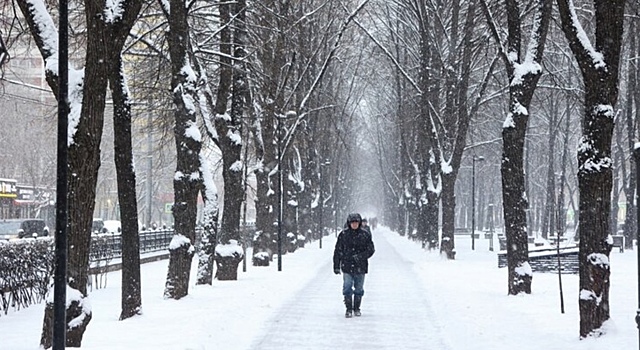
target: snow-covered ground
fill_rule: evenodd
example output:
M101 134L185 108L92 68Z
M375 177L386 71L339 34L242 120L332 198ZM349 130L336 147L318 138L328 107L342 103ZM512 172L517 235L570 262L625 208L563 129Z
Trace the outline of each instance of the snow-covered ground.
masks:
M239 272L238 281L226 282L214 281L213 286L195 286L193 280L189 295L181 300L166 300L162 298L168 260L146 264L142 267L143 315L124 321L118 321L120 306L120 272L109 273L107 287L91 292L93 318L85 335L82 348L90 350L148 349L185 350L221 349L228 350L261 349L361 349L513 350L584 349L605 350L638 348L638 332L634 318L637 310L638 281L635 250L619 253L615 248L611 255L611 320L606 323L607 334L597 339L579 340L578 276L562 275L566 313L560 314L558 275L535 273L532 295L507 296L506 269L498 269L496 253L488 251L488 240L476 239L476 251L471 251L469 237L456 237L457 261L445 261L436 252L425 252L418 245L380 226L373 234L376 252L370 261L370 272L366 278L361 318L345 319L341 293L341 277L333 274L331 262L335 237L324 237L322 250L316 241L293 254L283 255L283 271L278 272L276 261L269 267L247 267L247 272ZM0 316L0 350L38 350L43 313L43 305L35 306Z

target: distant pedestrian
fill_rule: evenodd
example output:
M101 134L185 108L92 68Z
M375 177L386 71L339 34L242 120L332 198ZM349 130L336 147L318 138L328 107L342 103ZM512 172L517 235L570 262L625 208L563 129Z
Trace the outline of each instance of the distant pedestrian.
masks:
M364 286L365 274L368 273L368 259L374 254L375 250L371 234L362 228L362 219L359 213L349 214L347 221L349 226L338 235L333 257L333 266L335 274L343 273L343 287L342 291L346 308L345 317L349 318L353 316L354 311L356 316L361 316L360 306L362 298L364 294Z
M372 219L371 217L371 225L370 225L372 230L375 230L377 226L377 221L378 221L377 217L373 217Z
M369 226L367 218L362 218L362 228L370 234L371 234L371 227Z

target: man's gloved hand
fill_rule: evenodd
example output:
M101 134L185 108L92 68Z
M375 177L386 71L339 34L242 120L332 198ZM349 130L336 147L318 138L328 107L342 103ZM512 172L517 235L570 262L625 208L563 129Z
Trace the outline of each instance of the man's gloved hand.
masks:
M340 269L338 268L334 268L334 273L338 275L339 274L341 273Z

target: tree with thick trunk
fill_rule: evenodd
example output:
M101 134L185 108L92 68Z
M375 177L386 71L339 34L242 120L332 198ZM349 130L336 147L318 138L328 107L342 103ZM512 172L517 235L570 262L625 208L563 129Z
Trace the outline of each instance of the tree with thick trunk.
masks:
M611 148L615 114L614 109L618 96L619 65L622 40L625 0L595 0L593 16L595 23L595 48L591 43L578 18L573 2L569 0L557 0L563 30L582 73L585 88L584 105L584 115L582 121L582 136L578 149L579 216L580 236L579 250L580 276L579 308L580 312L580 337L597 336L603 333L602 324L610 318L609 307L610 270L609 255L612 246L608 243L612 184L612 167Z
M526 215L528 204L525 188L524 163L525 137L529 115L529 107L538 81L542 73L541 61L552 10L551 0L537 0L531 35L523 57L521 50L522 43L521 30L522 15L517 0L505 0L508 30L507 45L504 47L497 28L486 2L482 0L481 5L495 39L500 49L500 54L505 64L509 82L509 113L503 124L503 149L501 169L502 177L503 205L507 246L508 280L508 294L515 295L522 293L531 293L532 272L529 264L527 222Z
M190 34L187 20L188 10L184 1L178 0L170 0L170 8L162 7L169 22L169 28L168 39L172 72L171 86L175 108L174 115L175 119L174 134L177 156L176 171L174 177L174 204L172 209L175 223L174 234L169 248L170 258L164 294L165 298L180 299L188 294L189 281L192 258L195 252L195 231L197 207L197 198L202 182L200 159L201 141L201 135L197 126L195 105L198 79L190 64L188 52ZM162 6L167 4L161 1Z
M68 327L66 345L72 347L80 347L84 332L93 315L86 300L88 295L87 290L91 229L95 200L95 191L100 159L100 149L106 100L106 93L111 66L107 62L114 51L119 53L140 9L140 1L130 0L119 3L119 11L115 11L103 1L86 1L84 5L86 24L87 28L85 66L83 71L70 70L69 88L70 118L69 147L69 207L68 220L69 224L68 239L69 248L67 277L68 287L67 296L71 301L67 306L67 318L74 321L73 325ZM57 31L55 25L42 0L19 0L17 2L46 64L46 80L57 97L58 57ZM53 304L47 302L40 345L48 349L52 344Z
M230 113L218 118L216 124L223 161L222 172L224 183L224 206L219 240L215 250L215 258L217 269L215 277L219 280L237 280L237 273L238 265L245 256L241 247L240 224L240 218L242 203L244 197L242 171L243 167L242 156L242 119L250 102L248 98L248 87L245 46L247 38L246 29L246 0L240 0L233 4L231 13L234 18L233 43L233 53L234 59L232 65L231 108Z

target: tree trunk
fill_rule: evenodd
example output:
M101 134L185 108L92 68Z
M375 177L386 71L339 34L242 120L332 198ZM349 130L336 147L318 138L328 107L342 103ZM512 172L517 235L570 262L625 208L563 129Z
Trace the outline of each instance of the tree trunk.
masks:
M603 333L601 327L605 321L609 319L609 298L610 276L609 253L612 247L607 243L611 206L612 174L611 144L614 125L614 109L618 96L618 81L620 53L622 40L625 0L608 1L602 0L594 1L595 34L596 44L594 49L588 40L578 35L581 26L573 14L575 10L569 0L558 0L558 6L564 32L570 47L581 69L585 87L584 116L582 122L583 135L578 150L578 161L580 249L579 255L580 269L580 294L579 299L580 321L580 337L597 336Z
M165 284L164 298L180 299L188 294L188 288L190 276L190 272L192 260L194 253L193 247L186 237L175 234L170 246L176 246L169 249L169 254L170 252L167 280Z
M286 169L283 175L283 202L284 206L283 217L283 233L285 237L286 247L284 250L290 253L294 252L298 248L296 243L298 232L298 225L297 214L299 202L299 195L300 187L297 182L297 175L295 175L298 171L296 163L293 158L298 156L297 155L296 149L290 148L291 150L286 158L288 160L282 164L287 166L282 169Z
M451 105L447 108L450 114L444 116L454 120L457 127L456 135L446 135L450 143L447 148L451 151L450 163L452 172L442 174L442 192L441 196L442 218L442 232L441 253L445 254L448 259L455 259L455 212L456 208L455 189L455 184L466 142L470 120L475 115L488 82L487 77L482 84L475 103L469 112L468 94L474 48L473 41L473 36L476 20L477 1L471 1L468 5L468 9L463 30L462 47L462 54L453 51L451 61L455 71L461 72L458 78L450 82L447 88L453 90L448 94L453 96L446 102ZM460 3L456 0L453 4L453 12L457 18L460 9ZM491 64L487 76L489 77L494 68L494 64Z
M439 243L439 201L440 197L438 193L431 191L427 191L427 202L424 206L425 224L425 236L426 248L430 250L438 249Z
M530 103L542 70L540 64L551 15L551 0L539 0L536 5L531 38L523 57L521 57L521 21L520 10L516 1L504 1L507 14L508 32L507 45L501 53L509 78L509 114L504 122L502 131L503 145L502 161L501 165L505 230L507 245L508 295L516 295L522 293L531 293L532 272L529 263L528 251L527 216L528 202L526 198L525 177L523 160L525 148L525 137L528 121ZM485 1L481 1L481 6L489 23L493 35L502 48L502 43L496 27ZM516 65L520 66L526 63L527 69L516 69Z
M67 278L70 288L79 292L81 300L75 300L67 307L67 320L77 318L82 319L80 325L68 328L66 344L70 347L80 347L85 330L91 318L91 311L85 308L86 303L81 302L88 296L87 289L90 245L91 239L91 228L95 203L95 191L100 160L100 147L104 118L108 70L107 58L109 49L101 40L107 30L105 23L99 18L104 7L97 3L86 3L87 22L87 48L82 105L80 121L73 138L73 142L69 147L69 212L68 221L70 226L67 246L74 248L68 250L68 265Z
M609 254L612 246L607 243L609 231L610 198L612 183L611 167L606 171L593 173L583 170L579 172L580 206L580 221L581 233L579 257L580 267L580 291L579 306L581 318L580 323L580 333L581 337L600 334L598 330L605 321L609 319L609 295L610 277ZM591 128L590 135L611 133L606 126L600 129ZM583 169L588 157L584 154L579 154L579 167ZM603 118L594 113L586 117L589 119ZM597 107L591 106L587 110Z
M301 142L302 144L300 152L305 157L302 161L306 166L302 167L301 172L305 187L300 194L300 201L299 209L301 214L299 218L300 233L305 237L306 242L320 239L323 231L322 224L323 220L322 215L322 202L324 199L321 193L322 189L323 165L320 156L320 146L314 136L314 132L319 134L320 130L317 127L317 118L310 123L310 127L303 133L305 140Z
M620 195L623 190L624 184L624 175L626 171L625 157L623 147L623 124L614 122L614 129L613 133L615 136L615 143L612 147L612 160L615 165L612 175L612 183L611 206L609 225L609 233L612 235L616 235L618 231L618 216L620 209L619 205Z
M221 280L237 280L237 271L238 265L243 258L243 249L237 250L241 241L239 228L241 209L244 195L243 190L242 165L242 122L247 106L251 103L247 99L248 83L246 73L245 57L246 33L246 0L239 0L234 6L232 11L235 18L235 23L233 35L234 56L236 59L233 64L233 76L230 117L218 131L221 138L220 143L223 161L223 168L222 173L224 181L224 205L220 238L220 243L216 248L216 260L217 264L216 279Z
M523 165L524 141L526 126L526 116L520 115L517 119L514 115L514 120L520 120L519 127L503 129L502 181L504 209L505 231L507 247L508 279L508 294L515 295L523 292L527 294L531 293L532 272L528 262L528 241L526 213L528 206L525 194Z
M278 202L277 173L276 132L277 116L281 114L284 103L283 88L287 83L283 81L282 70L284 66L291 70L291 63L286 61L285 36L273 33L281 31L284 26L282 22L288 17L288 5L279 3L275 1L267 1L263 9L257 9L259 26L264 29L256 33L263 42L271 44L259 46L255 55L265 71L264 77L256 83L258 91L256 95L256 103L260 103L263 111L260 121L261 131L255 134L259 160L263 164L263 168L256 170L257 187L256 194L256 233L254 241L254 254L259 253L267 254L269 259L258 259L253 261L254 265L267 266L273 255L277 250L277 210Z
M69 212L68 216L69 228L69 248L67 280L69 289L78 291L78 295L70 297L72 300L67 309L67 322L74 320L74 327L68 327L66 345L72 347L80 347L83 335L92 316L83 300L87 298L87 289L91 228L95 200L95 189L100 161L100 152L109 65L107 59L111 52L119 52L140 9L140 3L136 1L128 2L120 17L112 22L105 21L102 15L105 6L103 1L85 3L87 30L85 67L82 86L70 86L70 90L82 94L82 104L76 129L69 135L73 142L69 147ZM46 36L41 26L47 25L51 28L56 28L48 13L40 13L37 7L25 1L19 0L19 5L44 59L48 61L57 49L50 36ZM45 349L52 346L53 304L46 304L41 344ZM47 69L46 75L47 81L57 97L58 90L56 70ZM77 96L70 96L70 100L80 98Z
M203 169L207 169L203 174L203 199L205 202L205 219L203 236L200 245L198 264L197 284L212 284L214 275L215 249L218 242L218 232L219 212L217 192L212 194L213 187L216 185L213 182L213 175L208 165ZM218 59L220 60L219 75L219 80L216 92L215 104L212 109L214 113L214 124L221 122L220 118L226 114L232 77L231 62L231 34L230 25L231 17L230 8L231 4L227 2L220 2L218 6L220 27L219 30L220 35L219 50L221 54ZM214 138L214 143L221 149L219 138ZM204 160L201 160L204 165Z
M213 226L207 223L204 227L204 232L200 244L200 248L198 251L198 271L196 284L201 285L206 284L211 285L213 281L213 276L215 256L215 250L217 237L216 233L217 229Z
M111 55L109 70L110 74L109 79L114 105L114 142L115 160L117 175L118 196L122 225L122 257L123 267L122 271L121 310L120 320L128 318L140 313L142 304L141 293L140 258L137 197L136 196L136 178L133 163L133 157L131 123L132 119L131 102L124 73L124 66L121 53L125 42L141 10L142 0L134 0L126 2L123 14L111 23Z
M201 141L200 134L196 126L196 112L193 108L196 94L196 85L197 81L188 59L189 33L186 4L179 0L170 0L169 28L168 39L172 70L172 77L171 84L175 108L174 115L175 119L174 134L177 156L176 172L173 181L175 198L173 208L175 227L174 236L170 245L170 260L164 294L165 298L180 299L188 294L189 276L194 250L197 207L197 196L201 185L200 160ZM164 11L169 14L168 9Z
M447 259L454 260L456 255L454 235L455 227L455 187L456 175L451 173L443 175L442 182L443 183L441 199L442 211L442 234L440 252L445 255Z
M213 180L214 177L205 159L201 157L202 169L201 173L203 180L201 192L204 203L203 212L203 230L201 239L199 243L200 248L198 251L198 265L197 280L196 285L206 284L211 285L213 280L214 262L214 257L217 240L218 218L219 213L218 206L218 196L217 189Z
M140 259L138 220L138 212L136 196L136 178L133 163L131 123L131 101L126 87L122 58L118 50L110 59L111 66L109 79L114 103L114 151L117 176L118 196L122 225L122 266L121 309L120 321L141 313L141 292Z

